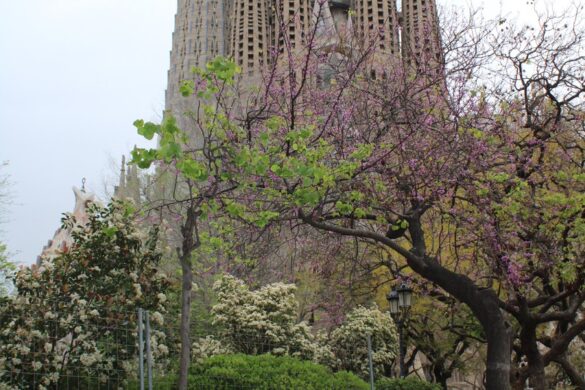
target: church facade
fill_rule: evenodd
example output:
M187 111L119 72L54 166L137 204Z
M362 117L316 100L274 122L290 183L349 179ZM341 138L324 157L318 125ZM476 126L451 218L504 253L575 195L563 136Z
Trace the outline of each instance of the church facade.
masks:
M191 68L202 67L209 61L219 55L231 58L242 68L242 77L253 77L268 65L275 51L282 50L285 43L292 49L303 47L313 28L334 36L333 41L346 39L349 34L362 44L374 43L379 51L412 66L421 66L431 60L442 62L442 57L436 0L178 0L165 99L165 109L178 118L180 127L189 127L181 118L194 106L194 98L184 98L179 91L180 82L192 78Z

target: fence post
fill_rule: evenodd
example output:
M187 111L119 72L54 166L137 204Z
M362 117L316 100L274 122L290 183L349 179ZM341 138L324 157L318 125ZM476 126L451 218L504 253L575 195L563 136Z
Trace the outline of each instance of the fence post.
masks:
M143 312L140 307L138 310L138 325L139 347L139 368L140 386L140 390L144 390L144 365L143 342L144 344L143 337Z
M368 357L369 368L370 378L370 388L371 390L375 390L374 379L373 363L372 358L372 350L371 335L367 333L367 337Z
M147 309L144 313L145 317L146 329L146 335L145 333L146 341L147 365L148 390L152 390L153 388L152 358L151 343L150 334L150 328L149 313Z

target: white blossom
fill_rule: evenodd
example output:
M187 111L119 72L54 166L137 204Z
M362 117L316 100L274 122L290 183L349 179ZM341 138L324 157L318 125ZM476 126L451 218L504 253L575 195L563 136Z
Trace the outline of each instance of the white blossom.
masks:
M161 293L160 293L158 294L157 295L158 300L161 304L162 303L166 302L167 298L165 294Z
M136 299L138 299L142 297L142 289L140 284L137 283L133 284L133 285L135 292Z
M169 352L169 350L167 346L163 344L159 344L157 347L158 350L161 355L167 355Z
M48 311L44 314L44 318L47 319L53 319L57 318L57 315L54 313L50 311Z
M86 354L82 354L79 359L81 363L85 366L91 366L101 361L102 357L101 353L99 352L93 352L95 353Z
M160 312L156 311L151 314L151 318L153 322L159 325L163 325L164 323L164 318L162 314Z

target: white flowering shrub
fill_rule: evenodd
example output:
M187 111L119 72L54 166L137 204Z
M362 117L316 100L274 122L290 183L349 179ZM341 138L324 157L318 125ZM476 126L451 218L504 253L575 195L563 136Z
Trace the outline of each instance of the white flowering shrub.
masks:
M12 287L12 280L14 275L16 271L16 266L8 259L7 246L0 241L0 299L10 294Z
M225 344L220 341L215 339L211 336L208 336L204 338L200 338L197 342L193 343L192 351L192 359L198 363L202 363L206 359L212 356L220 355L224 355L233 353L233 351Z
M346 370L365 377L369 376L368 365L367 334L371 335L373 351L373 359L376 375L388 373L397 352L397 332L392 318L375 307L371 308L358 307L348 314L343 324L331 331L328 335L322 332L315 333L305 322L297 323L297 301L295 295L296 287L291 284L276 283L267 285L255 291L250 291L243 281L225 274L214 285L214 290L217 294L218 302L212 308L213 324L219 327L218 339L211 337L202 338L193 344L192 354L195 361L200 363L210 356L234 353L243 353L253 355L268 353L275 355L290 355L306 360L311 360L327 366L337 371Z
M244 282L226 274L220 278L214 285L214 290L217 294L218 303L212 307L213 323L219 327L219 335L222 347L208 348L214 345L212 339L206 338L195 343L193 348L198 358L209 356L216 353L209 353L213 350L218 352L227 350L235 353L256 354L270 353L276 355L290 355L305 359L313 359L318 346L309 326L303 322L297 324L296 320L298 304L295 295L296 287L291 284L276 283L267 285L255 291L250 291Z
M162 324L166 310L166 290L169 284L167 278L156 269L161 258L156 246L156 233L142 235L134 226L131 210L118 201L104 208L96 205L89 207L89 224L79 227L71 217L64 217L63 225L73 227L74 244L53 261L44 261L41 266L21 269L15 278L16 292L0 309L0 383L15 384L20 388L58 387L69 376L82 381L115 385L123 379L124 366L136 355L136 310L139 306L150 311L153 324ZM155 356L163 355L169 351L164 343L165 333L155 331L151 339Z
M397 354L397 332L393 321L389 314L381 312L378 308L357 307L349 313L342 325L332 331L328 339L328 343L335 358L331 366L336 370L344 370L351 371L363 377L369 376L368 361L367 335L371 334L372 350L372 358L376 377L389 371L393 360Z

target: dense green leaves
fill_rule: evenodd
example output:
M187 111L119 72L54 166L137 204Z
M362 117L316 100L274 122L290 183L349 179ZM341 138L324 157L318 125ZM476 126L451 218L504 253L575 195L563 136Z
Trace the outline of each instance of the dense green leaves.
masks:
M157 125L151 122L146 122L146 123L142 120L136 120L133 125L137 128L138 134L144 136L147 140L152 140L155 134L160 134L160 125Z
M376 381L376 385L375 388L379 390L441 390L441 386L437 384L434 384L420 380L415 378L395 379L383 378Z
M131 152L132 162L135 163L139 168L144 169L148 169L157 158L158 152L154 149L146 149L136 148Z
M209 176L208 172L205 166L201 163L197 161L188 158L184 158L177 163L177 167L187 178L198 181L202 181L206 180Z
M15 277L16 293L0 306L0 382L18 388L37 388L40 382L48 387L67 387L67 381L73 376L94 379L99 372L100 386L119 387L128 374L125 369L136 355L134 339L127 330L136 328L135 310L139 307L152 311L152 320L161 323L166 310L168 279L158 268L162 256L157 247L157 233L155 229L148 233L139 231L125 205L117 201L105 207L90 205L87 225L78 225L72 216L65 217L63 229L72 228L73 244L53 260L44 259L38 267L21 269ZM160 359L169 349L163 344L165 335L158 332L153 349ZM112 345L124 345L124 348L112 348ZM68 344L62 341L68 337Z
M323 366L306 361L302 361L289 357L280 357L269 355L252 356L246 355L228 355L212 357L193 367L190 373L190 389L230 389L234 388L267 389L303 389L312 390L331 389L348 390L369 389L368 385L354 375L346 372L333 373Z

